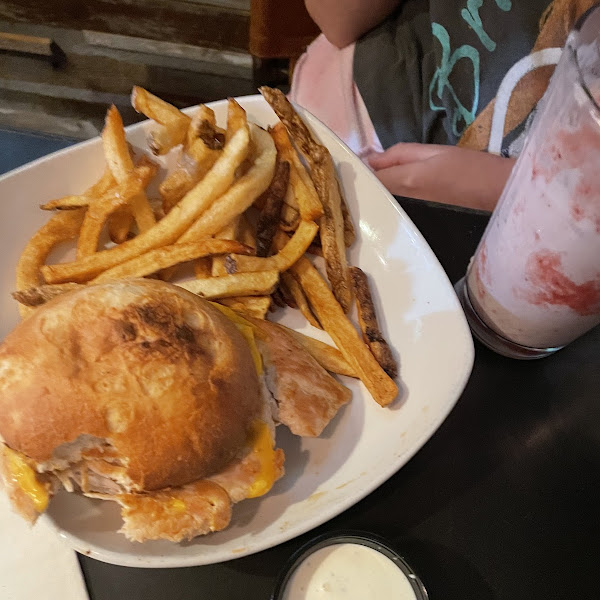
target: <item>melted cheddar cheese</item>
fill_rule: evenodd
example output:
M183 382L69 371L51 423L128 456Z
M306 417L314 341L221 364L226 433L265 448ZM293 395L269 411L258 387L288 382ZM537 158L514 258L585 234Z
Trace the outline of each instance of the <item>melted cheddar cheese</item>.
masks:
M175 514L184 514L187 510L187 505L183 500L173 497L170 502L170 507Z
M29 463L24 455L2 444L2 452L3 452L8 473L13 483L17 485L31 500L37 512L41 513L46 509L49 501L49 494L46 486L37 479L36 473Z
M261 375L263 371L262 358L256 344L254 333L254 328L252 324L230 308L217 303L211 302L212 305L216 308L236 326L245 339L249 347L255 366L258 375Z
M260 468L258 473L248 492L248 497L253 498L261 496L270 491L276 479L276 467L274 441L271 435L269 428L266 423L260 421L254 423L252 430L251 437L252 453L259 460Z

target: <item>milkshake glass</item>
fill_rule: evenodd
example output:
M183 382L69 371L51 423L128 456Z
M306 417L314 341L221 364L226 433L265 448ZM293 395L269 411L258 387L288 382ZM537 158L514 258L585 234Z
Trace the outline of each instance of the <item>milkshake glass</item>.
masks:
M546 94L539 106L525 144L464 278L456 284L456 288L475 337L496 352L513 358L530 359L549 355L600 323L600 107L600 9L596 8L586 16L569 37Z

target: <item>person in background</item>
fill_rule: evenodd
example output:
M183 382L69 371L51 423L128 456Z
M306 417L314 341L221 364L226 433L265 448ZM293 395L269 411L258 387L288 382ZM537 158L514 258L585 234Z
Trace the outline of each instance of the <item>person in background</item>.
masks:
M317 116L359 155L393 194L486 210L494 208L520 149L529 118L547 87L554 66L538 68L525 75L511 91L505 123L501 157L487 152L496 93L511 66L534 51L563 46L568 34L579 17L595 4L595 0L396 0L304 0L308 11L322 32L296 64L289 98Z

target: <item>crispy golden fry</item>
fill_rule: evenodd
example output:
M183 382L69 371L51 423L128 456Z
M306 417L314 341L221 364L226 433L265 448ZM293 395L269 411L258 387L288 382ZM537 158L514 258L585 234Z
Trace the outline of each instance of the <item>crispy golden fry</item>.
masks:
M151 249L175 243L204 210L230 187L237 167L245 157L248 149L249 137L249 129L241 127L225 147L222 154L209 172L165 217L149 230L118 246L74 262L48 266L43 271L43 275L48 283L56 283L70 281L83 282L116 265L122 263Z
M38 230L28 242L19 259L16 271L16 291L22 291L39 285L41 268L52 250L58 243L76 238L81 227L86 209L59 212L51 217L49 221ZM19 309L22 317L26 316L32 311L25 307L20 306Z
M235 272L264 271L271 270L286 271L304 254L316 235L319 228L317 224L311 221L301 221L296 231L292 237L278 253L272 256L265 258L250 256L233 256L232 258L235 262ZM277 236L286 236L281 232L277 232Z
M132 228L134 219L131 210L130 206L123 206L111 214L108 220L108 226L109 236L112 242L116 244L120 244L133 237Z
M294 309L298 309L297 305L294 298L285 282L281 276L283 272L280 275L280 280L278 290L284 302L289 308Z
M350 212L347 203L341 190L341 185L338 179L338 190L340 195L341 201L341 205L342 215L344 223L344 240L346 248L348 248L352 246L355 240L356 235L354 226Z
M197 140L203 141L203 147L214 150L221 150L225 142L225 131L217 126L214 111L205 105L201 105L193 116L187 132L185 145L188 149L192 148Z
M187 131L185 143L176 168L161 184L159 188L163 203L163 208L166 213L207 173L217 159L223 147L225 138L223 131L217 127L214 112L202 104L193 117Z
M227 253L237 249L249 253L251 249L234 240L225 240L209 239L196 242L181 243L154 249L104 272L94 279L91 283L97 283L131 277L143 277L180 263L189 261L202 257Z
M83 223L77 245L77 260L92 255L97 252L100 236L105 223L110 215L120 208L127 205L133 195L138 194L141 189L141 183L135 178L131 178L128 183L114 188L92 203L88 209Z
M320 221L320 234L328 277L335 295L345 311L349 310L352 298L352 290L345 251L344 222L342 212L340 191L331 155L327 149L316 141L309 130L283 93L277 89L262 87L261 92L280 119L310 167L312 176L324 213Z
M123 183L110 188L103 196L92 201L89 206L84 219L77 245L77 258L80 259L93 254L97 251L101 233L105 223L109 216L122 207L129 204L131 198L139 194L156 174L158 166L150 161L141 161L140 163Z
M153 153L158 155L167 153L170 149L184 141L191 119L175 107L138 86L134 86L131 96L131 104L136 111L157 122L160 126L150 134L149 145Z
M318 271L307 258L303 257L292 266L292 273L297 277L305 292L313 310L325 330L330 336L349 364L364 384L376 402L384 407L392 403L398 393L397 387L393 380L385 373L358 334L356 330L345 314L341 306L332 293L329 287Z
M240 216L238 216L219 232L215 236L216 239L227 240L237 240L239 236L239 232ZM213 276L220 276L228 274L225 264L225 257L219 256L212 259L211 274ZM252 252L246 252L247 254Z
M314 315L302 288L296 279L291 273L286 271L286 272L281 273L281 278L290 292L298 308L310 324L315 328L322 329L320 324Z
M195 181L195 163L189 159L192 166L192 172L184 167L177 166L159 185L159 192L162 199L162 206L165 214L169 212L194 185ZM182 156L179 161L188 160Z
M272 303L271 308L272 313L275 309L275 306L282 308L285 308L286 304L280 290L278 286L271 295Z
M382 334L377 319L375 309L367 277L363 271L357 267L351 267L350 269L354 290L358 313L358 319L363 334L363 338L374 356L383 369L391 378L395 379L398 375L398 366L393 356L390 348Z
M250 124L252 135L257 151L257 157L247 173L235 182L230 189L211 205L181 237L181 242L204 238L215 234L236 217L241 214L252 205L255 199L266 190L273 176L275 166L276 152L271 136L266 132L258 127Z
M258 273L244 273L199 279L178 283L179 286L198 295L208 299L241 296L257 296L269 294L273 291L278 282L279 274L277 271L267 271Z
M273 324L282 329L290 335L308 351L323 368L330 372L355 378L359 378L341 352L337 348L279 324Z
M324 147L321 156L317 159L313 173L316 185L323 203L324 215L320 221L320 239L328 277L336 297L346 312L349 310L352 297L351 286L346 255L346 250L344 232L344 221L341 210L341 199L337 180L332 160L328 151Z
M273 238L278 228L283 202L284 195L288 186L290 162L284 161L278 161L276 165L274 176L269 186L263 195L264 197L264 203L258 220L256 234L256 255L259 257L267 257L270 252Z
M271 302L270 296L243 296L239 297L223 298L218 300L218 302L242 314L257 318L263 320L266 318Z
M240 216L240 234L239 240L246 245L256 249L257 243L256 238L256 234L254 228L246 216L246 212Z
M247 123L246 112L233 98L229 98L228 101L227 129L226 128L225 141L228 142L240 127L245 127Z
M195 260L194 263L194 273L196 278L200 279L212 276L212 259L209 257L207 257Z
M102 133L102 137L105 159L117 183L124 184L134 171L134 165L129 150L121 117L114 104L108 111L105 122L105 126ZM143 232L151 228L156 221L153 211L148 202L145 194L142 189L139 193L129 199L129 204L139 230Z
M271 130L271 134L275 142L278 152L283 160L289 161L291 165L290 172L290 185L294 192L294 197L302 219L307 220L317 220L323 216L323 208L313 182L292 145L287 131L283 123L278 123Z
M116 183L111 171L107 168L99 180L85 191L82 195L76 196L67 196L49 202L40 206L44 210L66 209L68 210L87 206L91 200L104 194Z
M88 206L90 199L85 195L69 195L56 199L44 204L40 205L40 209L49 211L58 210L73 210L79 208L83 208Z
M42 285L18 291L12 293L13 298L26 307L37 307L47 302L55 297L83 286L81 284L73 283L64 283L66 284Z
M123 123L119 112L113 104L109 109L106 116L104 128L102 134L102 140L105 158L108 166L113 176L117 182L125 181L133 170L134 166L130 153L124 130Z

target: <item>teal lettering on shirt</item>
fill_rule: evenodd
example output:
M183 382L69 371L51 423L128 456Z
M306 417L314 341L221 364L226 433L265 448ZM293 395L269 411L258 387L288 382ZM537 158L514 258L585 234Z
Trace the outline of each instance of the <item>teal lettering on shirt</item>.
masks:
M467 8L463 8L461 12L462 17L478 36L481 42L488 51L493 52L496 48L496 44L484 30L481 18L479 14L479 10L483 4L483 0L467 0Z
M436 69L429 86L429 104L432 111L442 111L446 109L442 104L436 104L434 96L441 101L446 88L454 104L454 110L450 110L449 116L451 120L452 130L455 136L460 137L468 125L472 123L475 117L479 99L480 65L480 57L477 49L469 45L463 45L450 54L450 38L446 29L438 23L432 23L432 32L442 46L441 64ZM449 78L457 62L463 58L470 60L473 67L473 100L470 109L464 106L450 83Z
M461 12L461 16L477 35L484 46L488 51L493 52L496 48L496 43L492 40L484 29L482 21L478 11L483 5L483 0L467 0L467 8L463 8ZM511 0L495 0L497 5L502 11L507 12L511 10L512 6Z

